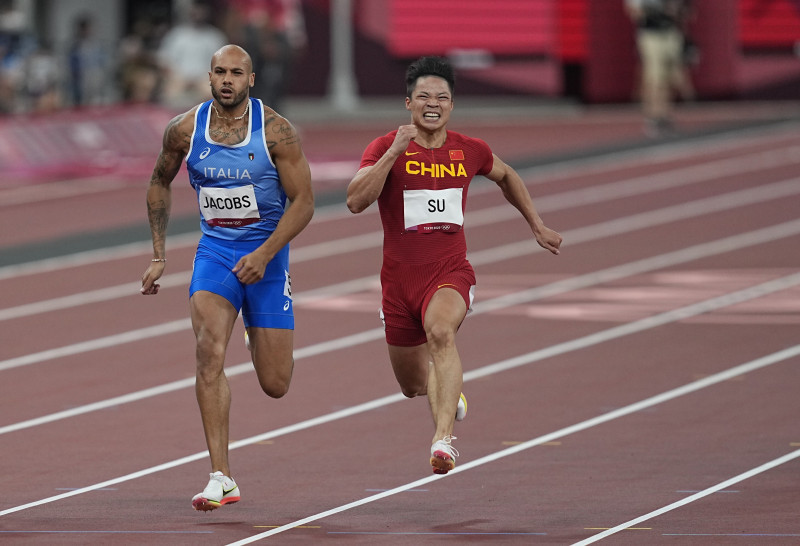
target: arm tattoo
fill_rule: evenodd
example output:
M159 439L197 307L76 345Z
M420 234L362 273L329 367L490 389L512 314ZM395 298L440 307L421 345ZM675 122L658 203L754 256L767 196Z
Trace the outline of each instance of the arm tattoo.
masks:
M282 145L293 145L299 143L299 137L293 126L285 120L273 116L265 120L265 135L267 139L268 150L272 151L275 146Z
M150 184L151 186L159 184L159 181L164 180L167 176L167 162L165 158L163 152L158 156L151 179Z
M180 124L184 116L178 116L170 121L164 133L162 144L162 149L157 159L151 178L150 186L159 185L166 187L171 183L180 168L182 161L181 153L187 150L190 142L191 134L185 132L180 130Z
M188 146L191 136L190 134L179 130L180 124L184 118L183 116L177 116L170 121L165 131L163 142L162 144L165 150L178 150Z
M161 239L163 239L165 235L169 217L169 210L164 200L153 203L147 202L148 215L150 226L153 233Z

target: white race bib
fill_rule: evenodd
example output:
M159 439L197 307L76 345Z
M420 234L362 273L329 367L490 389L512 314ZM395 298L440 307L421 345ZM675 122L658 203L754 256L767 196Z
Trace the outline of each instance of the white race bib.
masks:
M438 190L407 190L403 191L404 209L404 228L409 231L417 231L421 233L430 233L439 231L446 232L457 232L463 227L463 214L462 203L463 187Z
M234 188L223 188L201 187L199 194L199 206L204 219L210 226L231 227L237 227L254 223L259 221L260 217L253 186L247 185Z

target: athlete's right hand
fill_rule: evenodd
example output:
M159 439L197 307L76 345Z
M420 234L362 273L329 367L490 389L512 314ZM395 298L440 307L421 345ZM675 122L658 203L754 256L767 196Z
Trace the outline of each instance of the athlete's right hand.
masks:
M395 138L390 148L398 155L402 154L407 149L409 144L417 135L418 128L412 124L408 125L403 125L398 128Z
M259 249L249 254L244 255L236 264L232 271L243 284L253 284L262 280L264 276L266 267L272 257L265 256Z
M160 286L156 281L162 276L165 265L165 262L151 262L151 263L145 272L142 277L142 287L140 291L142 295L154 295L158 293Z

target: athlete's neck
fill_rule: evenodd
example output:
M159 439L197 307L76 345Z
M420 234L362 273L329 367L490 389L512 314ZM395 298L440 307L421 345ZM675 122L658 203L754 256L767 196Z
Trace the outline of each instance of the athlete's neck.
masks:
M418 145L424 148L431 149L442 147L445 143L447 136L447 130L443 128L432 133L424 131L420 129L414 140Z
M222 120L233 121L237 121L241 120L248 114L250 101L247 98L245 108L241 115L235 116L237 115L227 116L222 115L212 100L211 106L214 112L218 118Z

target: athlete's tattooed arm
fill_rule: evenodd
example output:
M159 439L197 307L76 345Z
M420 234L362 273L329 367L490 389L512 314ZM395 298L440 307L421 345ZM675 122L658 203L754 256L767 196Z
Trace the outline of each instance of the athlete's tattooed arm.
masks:
M268 148L271 155L278 146L289 146L300 145L299 137L294 127L285 119L272 112L272 115L265 116L265 132Z
M146 196L147 210L153 246L153 259L158 261L152 261L142 278L142 294L157 294L159 285L155 283L164 271L166 252L166 236L172 200L171 191L171 184L178 172L190 142L193 116L191 112L176 117L167 125L163 137L161 150L154 166Z

